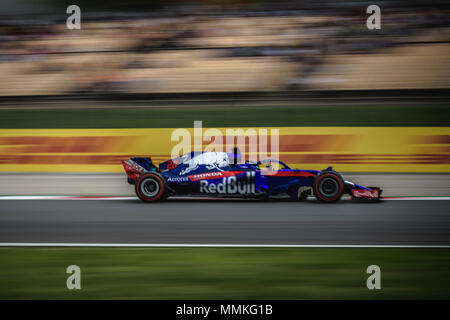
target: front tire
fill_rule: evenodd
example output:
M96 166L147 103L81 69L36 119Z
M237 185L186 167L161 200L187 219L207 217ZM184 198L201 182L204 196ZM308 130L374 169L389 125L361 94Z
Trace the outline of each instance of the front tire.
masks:
M152 173L147 173L140 176L135 185L136 194L142 201L147 202L155 202L164 199L166 195L167 191L167 183L162 175L153 171Z
M344 192L344 182L341 176L337 173L333 171L326 171L328 172L323 172L315 178L313 186L314 194L319 201L327 203L335 202L339 200Z

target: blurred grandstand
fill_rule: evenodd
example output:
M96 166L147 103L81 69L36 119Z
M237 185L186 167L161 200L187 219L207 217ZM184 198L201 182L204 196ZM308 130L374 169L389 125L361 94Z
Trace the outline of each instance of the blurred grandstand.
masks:
M285 90L299 91L413 89L448 89L450 81L450 10L445 8L403 7L390 4L387 8L382 7L382 30L370 30L366 28L366 5L331 8L323 5L319 8L295 8L286 10L284 5L251 2L240 7L220 5L176 6L146 13L96 14L82 11L82 30L67 30L65 22L67 14L30 16L18 15L4 15L0 17L0 96L72 95L117 93L122 94L147 93L266 92Z

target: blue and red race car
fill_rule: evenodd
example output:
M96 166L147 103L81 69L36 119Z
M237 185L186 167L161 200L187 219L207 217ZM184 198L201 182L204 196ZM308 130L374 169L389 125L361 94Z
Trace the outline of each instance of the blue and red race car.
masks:
M380 200L382 191L379 187L364 187L343 179L341 175L330 168L321 171L293 169L278 159L268 159L254 163L248 162L239 164L240 153L212 152L192 152L161 163L157 166L153 163L150 157L136 157L122 162L128 177L128 182L135 185L136 194L142 201L149 202L159 201L171 196L196 196L261 198L262 199L288 197L299 200L306 200L308 196L313 194L319 201L328 203L338 201L345 194L350 194L353 199L370 200Z

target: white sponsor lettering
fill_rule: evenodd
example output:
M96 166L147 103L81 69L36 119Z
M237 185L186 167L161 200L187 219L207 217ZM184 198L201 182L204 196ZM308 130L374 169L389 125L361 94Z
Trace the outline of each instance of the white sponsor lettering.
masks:
M189 181L188 177L171 177L166 180L169 182L185 182Z
M197 174L190 176L191 180L194 181L195 181L208 178L219 177L223 176L222 172L208 172L210 173L205 173Z
M141 166L137 164L137 163L130 159L130 160L125 161L131 168L132 169L136 170L138 172L145 172L145 169Z
M222 178L222 182L216 183L210 183L206 180L200 180L200 193L209 193L216 194L214 193L223 194L256 194L254 176L255 178L255 172L247 172L245 181L237 181L236 176L232 176L224 178Z
M378 190L365 190L353 189L352 191L352 195L357 198L378 198Z

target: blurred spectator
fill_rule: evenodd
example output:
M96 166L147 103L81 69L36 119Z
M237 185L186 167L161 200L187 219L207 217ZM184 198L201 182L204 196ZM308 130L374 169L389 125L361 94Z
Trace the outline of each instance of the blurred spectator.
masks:
M365 9L278 10L276 4L266 3L254 7L242 5L228 11L219 6L180 7L162 14L141 14L107 17L83 20L81 30L67 30L64 21L56 22L44 16L33 19L3 18L0 22L0 96L80 94L87 93L129 93L309 90L405 89L422 88L448 88L450 81L449 10L390 8L382 10L382 30L367 30Z

